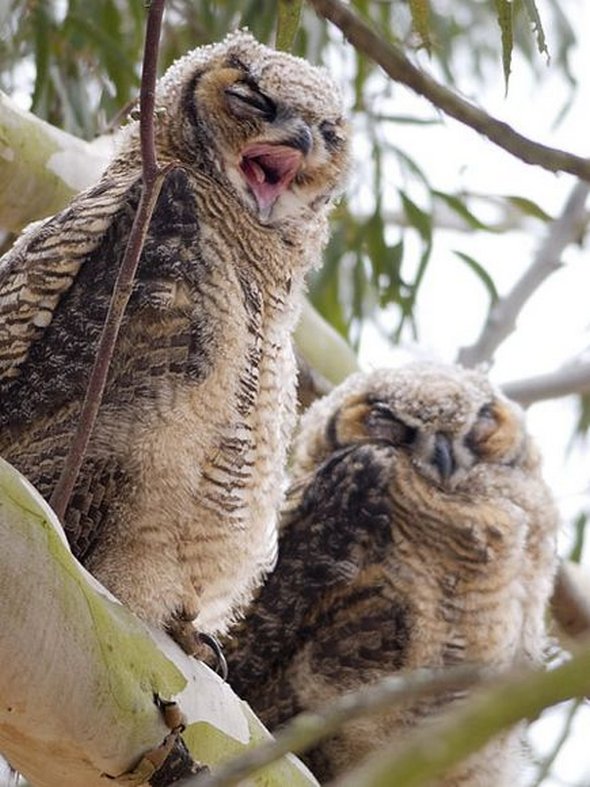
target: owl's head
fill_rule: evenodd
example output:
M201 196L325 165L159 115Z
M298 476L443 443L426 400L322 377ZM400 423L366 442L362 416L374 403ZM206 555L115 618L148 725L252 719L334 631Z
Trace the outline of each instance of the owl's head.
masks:
M492 465L534 469L538 463L538 454L525 430L523 410L493 387L485 375L479 371L428 363L416 363L397 369L386 369L353 375L326 397L313 405L303 417L295 455L295 474L304 475L340 449L359 443L378 443L395 447L397 456L404 458L426 479L447 490L459 490L463 482L477 470Z
M195 49L173 64L159 82L156 95L158 143L169 157L175 157L188 167L206 172L234 192L245 206L264 224L275 224L285 219L320 211L341 191L348 164L348 134L338 89L325 70L314 67L304 60L259 44L247 31L237 31L220 43Z

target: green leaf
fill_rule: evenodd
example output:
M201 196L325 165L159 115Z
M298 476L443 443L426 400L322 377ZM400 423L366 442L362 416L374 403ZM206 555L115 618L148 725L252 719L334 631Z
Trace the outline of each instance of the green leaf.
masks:
M403 257L404 247L403 239L396 244L388 249L387 266L388 270L384 279L380 278L377 283L378 288L379 302L382 309L393 303L402 304L401 288L403 285L400 275L400 270Z
M510 73L511 71L511 61L513 46L513 4L511 0L495 0L497 20L501 30L502 52L502 60L506 91L507 93Z
M367 304L367 297L369 289L363 257L359 256L353 269L352 276L353 289L352 296L352 315L361 321L365 315L365 308Z
M422 44L430 54L431 48L431 44L429 22L429 4L428 0L409 0L410 9L413 25L421 40Z
M579 411L574 436L585 436L590 429L590 394L583 394L579 396Z
M574 543L569 554L568 559L573 562L578 563L580 562L584 546L585 538L585 531L588 518L587 514L584 512L580 512L573 523L574 527L575 535Z
M401 168L406 171L412 176L420 180L429 191L431 191L430 184L425 172L420 167L413 158L412 158L401 148L392 144L386 143L388 150L391 150L397 157Z
M430 243L432 238L432 217L424 211L412 200L408 196L401 188L399 192L405 214L408 220L409 224L417 230L421 237L425 242Z
M420 208L403 190L398 189L403 208L410 226L416 230L422 239L423 247L418 264L417 272L413 281L408 284L409 294L400 297L399 301L402 311L402 317L394 335L394 341L399 342L404 325L408 320L415 340L417 336L417 327L414 319L413 312L419 290L431 256L432 248L432 216Z
M277 17L276 48L281 50L288 51L292 50L299 26L303 0L278 0Z
M537 47L540 54L545 54L548 63L550 59L550 54L547 45L541 18L536 5L535 0L523 0L523 4L532 26L533 31L536 35Z
M466 263L471 270L477 275L489 293L492 304L498 300L499 296L493 280L489 274L477 260L461 251L454 250L454 254L458 256L462 261Z
M42 101L46 93L49 79L50 57L50 43L52 40L52 21L46 8L44 3L39 3L34 10L35 25L34 26L34 39L35 61L36 74L31 106L32 110L38 112Z
M455 195L448 194L433 189L432 194L443 202L466 222L467 225L473 229L494 232L494 228L482 222L470 211L465 202Z
M553 220L551 216L544 211L538 204L531 199L513 195L506 195L504 198L524 214L541 220L545 222L549 222Z

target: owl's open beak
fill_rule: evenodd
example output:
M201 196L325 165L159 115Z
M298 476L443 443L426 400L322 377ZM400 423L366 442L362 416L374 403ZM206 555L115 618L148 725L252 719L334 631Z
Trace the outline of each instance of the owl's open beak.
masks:
M303 158L303 152L299 149L286 144L255 143L243 149L240 168L256 200L259 210L262 215L268 216L275 202L282 193L286 191L300 168Z

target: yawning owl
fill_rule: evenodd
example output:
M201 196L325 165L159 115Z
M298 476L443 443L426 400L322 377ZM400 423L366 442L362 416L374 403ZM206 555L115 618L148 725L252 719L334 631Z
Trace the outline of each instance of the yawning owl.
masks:
M192 620L201 632L214 633L225 629L234 609L246 601L276 557L275 511L282 495L285 454L292 426L295 376L290 336L297 318L306 272L320 261L330 206L341 189L348 159L347 134L339 92L327 73L296 57L269 49L243 31L218 44L197 49L175 63L157 85L156 146L160 165L176 165L167 175L151 222L91 443L63 523L75 554L94 575L145 620L172 629L181 641L190 640ZM59 476L77 420L115 280L128 239L142 185L138 122L126 130L121 150L98 183L45 223L25 234L0 265L0 452L49 497Z

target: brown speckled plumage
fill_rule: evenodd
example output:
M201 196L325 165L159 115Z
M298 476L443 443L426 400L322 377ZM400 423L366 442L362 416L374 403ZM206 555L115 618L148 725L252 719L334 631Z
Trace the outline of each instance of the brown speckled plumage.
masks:
M74 552L88 569L143 618L164 627L195 618L198 630L219 633L272 565L276 550L275 512L282 493L285 452L293 421L294 369L290 342L306 271L318 262L327 234L327 215L347 167L347 144L339 93L326 73L297 58L267 48L242 31L219 44L195 50L173 65L157 86L156 140L159 163L180 163L167 177L153 216L88 454L66 515L65 528ZM140 194L141 170L137 121L126 129L120 152L97 185L80 195L64 211L26 233L0 264L0 453L22 471L49 497L62 468L79 410L111 293Z
M480 372L428 364L415 364L399 369L355 375L308 410L296 442L292 484L280 529L278 564L228 642L229 681L273 729L301 710L314 709L339 695L397 671L473 662L501 670L518 663L540 663L545 642L543 615L553 582L557 514L540 473L538 454L524 427L522 411L497 392ZM429 722L453 697L399 707L381 718L353 723L309 755L308 762L322 782L351 767L376 748L400 742L411 727ZM447 787L505 787L518 784L519 732L494 742L438 784Z

